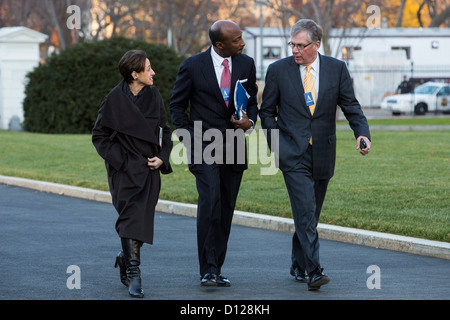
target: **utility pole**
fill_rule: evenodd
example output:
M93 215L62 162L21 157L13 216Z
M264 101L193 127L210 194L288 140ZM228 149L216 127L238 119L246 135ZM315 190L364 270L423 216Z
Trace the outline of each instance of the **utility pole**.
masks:
M263 31L264 27L263 14L263 5L268 5L268 0L255 0L255 6L259 5L260 7L260 36L259 47L260 45L259 54L259 78L262 82L264 79L264 67L263 60L264 62L263 49L263 37L264 39Z

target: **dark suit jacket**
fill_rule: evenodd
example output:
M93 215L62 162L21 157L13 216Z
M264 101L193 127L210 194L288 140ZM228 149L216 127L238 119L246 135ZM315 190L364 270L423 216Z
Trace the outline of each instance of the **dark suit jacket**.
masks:
M334 173L336 153L336 117L337 105L341 108L350 125L354 132L355 138L362 135L371 138L367 121L354 94L351 78L344 62L336 59L319 54L320 63L319 84L319 93L316 103L315 111L312 116L305 102L299 67L292 56L280 60L270 65L267 72L262 104L260 110L261 125L265 129L279 129L279 149L276 155L281 171L294 170L301 160L303 153L307 150L310 136L313 136L313 179L330 179ZM270 130L268 135L269 147L271 139Z
M201 121L203 132L209 129L217 129L224 134L224 142L226 129L234 129L233 125L230 121L231 115L235 112L234 97L234 89L237 80L249 79L243 85L251 97L248 102L247 113L249 119L256 123L258 110L256 97L257 91L255 65L253 59L243 54L232 57L232 74L229 106L227 107L223 99L216 76L211 56L212 47L206 51L186 59L180 66L170 102L170 109L172 122L175 128L183 128L188 130L191 134L191 150L194 150L194 121ZM247 160L244 164L234 164L235 170L243 170L247 168ZM206 140L203 144L202 151L209 144ZM187 112L190 105L189 116Z

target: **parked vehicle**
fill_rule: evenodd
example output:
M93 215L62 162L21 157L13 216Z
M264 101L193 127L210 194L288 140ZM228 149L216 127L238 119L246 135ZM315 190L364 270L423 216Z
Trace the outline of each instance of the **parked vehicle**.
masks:
M437 82L429 81L415 88L413 93L399 94L385 97L380 105L382 109L391 111L393 115L399 115L403 113L413 113L417 115L423 115L427 112L450 112L450 107L449 103L450 95L450 83Z

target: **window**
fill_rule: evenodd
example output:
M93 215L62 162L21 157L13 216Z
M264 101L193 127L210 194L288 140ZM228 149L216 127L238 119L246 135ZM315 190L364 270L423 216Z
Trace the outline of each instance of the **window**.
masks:
M263 57L266 59L279 59L281 54L281 48L279 47L264 47L263 50Z
M353 52L361 50L361 47L352 47L344 46L346 47L342 47L342 56L343 60L349 60L354 58L353 56Z
M423 84L425 85L418 86L414 91L415 93L424 94L430 94L430 95L435 93L438 88L438 86Z
M406 57L409 61L410 60L411 52L411 48L409 47L391 47L391 50L404 50L406 53Z
M450 87L446 86L446 87L441 88L438 93L438 95L445 96L446 96L450 95Z

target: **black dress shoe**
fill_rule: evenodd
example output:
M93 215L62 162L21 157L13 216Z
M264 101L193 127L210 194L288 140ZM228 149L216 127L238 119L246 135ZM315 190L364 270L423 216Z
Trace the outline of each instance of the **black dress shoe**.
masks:
M330 278L326 275L323 272L323 268L318 267L311 273L309 275L308 290L310 291L314 291L320 289L321 286L326 284L330 282Z
M303 271L297 267L291 266L290 271L290 273L293 277L294 275L295 280L300 282L303 283L307 283L309 280L308 276L305 271Z
M207 273L201 278L201 286L217 286L217 279L215 274Z
M218 275L216 280L217 286L224 287L230 287L231 285L230 281L224 276L221 274L219 275Z

